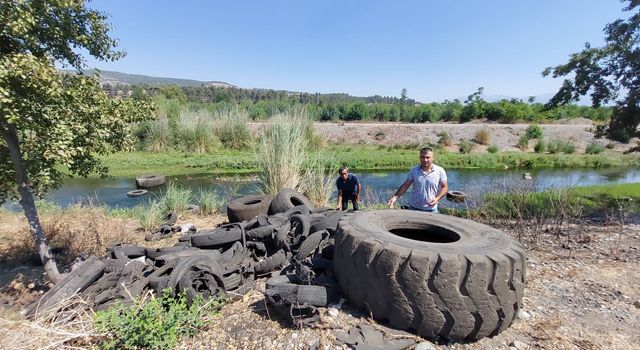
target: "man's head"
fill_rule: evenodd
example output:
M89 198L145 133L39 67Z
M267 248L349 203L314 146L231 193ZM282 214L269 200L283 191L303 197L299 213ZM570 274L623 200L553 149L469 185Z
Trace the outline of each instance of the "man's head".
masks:
M342 179L347 179L349 174L348 167L344 166L342 167L340 167L339 172L340 177L344 178Z
M428 147L424 147L420 149L420 153L419 160L420 158L420 163L423 169L428 169L431 165L435 159L435 155L433 149Z

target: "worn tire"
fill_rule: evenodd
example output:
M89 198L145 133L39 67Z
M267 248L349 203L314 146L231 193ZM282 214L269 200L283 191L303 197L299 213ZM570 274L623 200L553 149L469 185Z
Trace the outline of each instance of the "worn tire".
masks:
M136 177L136 185L139 187L145 188L157 186L164 184L166 181L166 179L164 175L154 174L150 175L144 175Z
M237 227L227 227L223 228L218 228L210 230L201 230L191 236L191 245L200 248L214 248L231 243L242 240L242 229Z
M251 195L249 196L244 196L231 201L227 204L227 215L230 223L245 221L249 221L260 215L266 215L272 200L274 196L266 195Z
M452 202L462 203L466 201L466 195L464 192L458 191L448 191L446 195L446 199Z
M326 232L325 230L320 230L322 231L317 231L308 236L301 244L296 253L296 258L299 262L303 260L314 252L320 245L325 236Z
M138 197L147 194L148 192L147 190L137 189L139 190L135 190L129 191L125 194L129 197Z
M310 209L314 207L310 200L305 196L301 193L295 190L286 188L278 192L272 201L268 211L269 215L279 213L283 213L292 208L299 205L305 205Z
M375 318L388 321L394 328L413 329L421 336L458 340L473 340L498 334L511 324L522 305L525 275L525 258L523 246L499 231L488 226L457 217L406 210L378 210L354 213L340 220L336 234L334 265L335 274L341 288L350 301L360 307L367 307Z

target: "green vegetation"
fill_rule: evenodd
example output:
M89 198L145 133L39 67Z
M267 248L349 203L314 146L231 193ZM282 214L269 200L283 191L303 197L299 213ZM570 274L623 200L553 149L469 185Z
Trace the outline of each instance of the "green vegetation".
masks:
M539 138L534 146L534 151L537 153L544 153L546 149L546 145L543 139L541 137L540 140Z
M497 153L498 151L498 149L496 145L494 144L492 145L490 145L487 149L488 152L492 154Z
M200 214L205 215L213 214L219 210L225 203L222 197L220 196L212 189L209 191L205 191L201 189L196 199L196 201L200 207Z
M257 157L260 179L263 184L265 192L269 194L275 194L283 188L297 188L300 184L304 164L307 160L307 140L304 135L310 121L304 109L296 109L291 113L281 114L273 117L262 136L260 146L257 152Z
M522 135L519 140L517 146L523 151L528 151L529 139L528 135L524 134L526 135Z
M598 135L606 134L610 137L619 141L628 142L629 137L639 135L638 128L640 121L640 106L637 101L640 94L640 87L637 83L637 75L640 59L640 43L638 39L640 32L640 2L633 0L623 0L628 6L623 10L631 12L625 19L619 19L609 24L604 28L605 36L605 46L593 49L587 42L584 49L578 53L571 54L568 63L545 69L543 76L551 75L555 78L563 76L571 76L563 81L562 86L553 98L549 101L549 106L556 106L579 100L581 96L589 95L595 107L611 102L615 103L608 126L603 126L598 129Z
M153 173L158 172L168 175L207 173L220 174L258 174L258 159L255 151L247 150L240 151L230 150L220 150L211 155L172 152L164 154L158 154L138 152L113 154L103 158L112 175L132 177L144 173ZM640 156L633 154L624 155L615 153L606 155L576 154L569 155L559 154L541 154L514 152L480 153L464 154L453 153L442 150L436 150L436 163L448 168L463 169L498 169L506 167L511 168L599 168L621 166L640 166ZM333 164L348 164L352 170L383 170L406 169L417 164L419 144L408 147L393 147L358 145L353 145L348 148L341 146L329 146L326 150L309 152L312 157L318 152L331 153ZM327 163L327 167L333 166Z
M135 301L134 305L119 304L105 311L98 311L94 318L96 329L103 334L98 344L98 349L173 349L181 338L194 336L204 325L204 316L217 312L224 303L223 299L206 301L199 299L189 303L185 293L180 294L176 299L169 290L165 290L162 295L157 297L147 295L148 298Z
M129 128L132 123L139 122L152 116L150 106L144 101L110 98L101 88L96 78L83 75L57 72L56 65L70 66L79 72L84 68L83 51L100 60L116 60L124 54L116 49L117 41L109 36L110 27L106 21L106 15L86 7L84 1L71 1L53 0L45 2L25 1L0 1L0 12L2 19L0 56L0 204L8 198L18 199L30 224L30 233L36 242L35 247L43 263L48 279L55 283L62 279L48 245L34 202L34 195L42 194L58 185L64 176L63 170L82 177L95 171L106 176L106 169L96 156L131 148L133 142Z
M604 151L605 148L598 144L592 143L588 145L587 146L585 152L585 153L590 154L598 154Z
M167 185L166 190L160 202L160 207L163 212L173 211L178 212L184 211L191 202L192 196L193 195L191 190L180 186L176 186L171 180Z
M536 124L531 124L526 130L526 136L530 139L542 139L543 135L543 130L540 126Z
M466 154L470 153L473 148L474 145L471 143L467 141L463 141L459 143L459 152L462 154Z
M552 140L554 141L550 141L547 145L547 149L550 154L563 153L567 154L571 154L575 152L575 144L574 146L571 142L564 140Z

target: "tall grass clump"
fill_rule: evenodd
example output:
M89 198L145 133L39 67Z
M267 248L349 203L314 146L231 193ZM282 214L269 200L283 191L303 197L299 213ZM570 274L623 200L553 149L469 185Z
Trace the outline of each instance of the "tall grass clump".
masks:
M165 117L161 117L153 121L149 122L143 142L143 148L145 151L157 153L163 152L169 150L172 146L172 137L169 126L168 119Z
M224 147L231 149L247 149L253 144L253 136L247 125L250 119L247 111L245 110L234 107L229 108L222 108L214 112L213 125L213 132L221 142Z
M571 142L564 140L554 140L550 142L549 142L547 146L547 148L548 152L552 154L559 153L571 154L575 152L575 144L574 146Z
M161 210L166 211L173 211L180 212L186 210L187 206L190 204L192 196L192 192L190 189L177 186L172 182L170 181L166 188L166 192L162 198L160 202L160 206Z
M321 207L327 205L335 187L331 170L332 168L325 165L332 162L325 161L326 157L322 154L316 154L315 156L309 157L306 163L305 163L300 182L300 189L311 201L316 207Z
M307 140L304 135L310 120L307 111L302 108L294 108L290 111L273 116L270 123L265 129L261 138L259 148L256 153L258 157L259 178L262 183L265 193L274 194L284 188L297 188L300 184L302 169L307 157Z
M213 125L212 117L208 111L203 109L196 111L183 110L178 117L176 124L176 143L179 149L183 151L203 154L210 153L215 149L220 147L220 141L212 131Z
M587 154L598 154L604 151L604 147L598 144L592 143L591 143L586 147L585 152Z
M161 204L157 201L153 200L149 200L146 204L141 204L131 209L131 216L136 219L139 223L142 229L146 231L153 229L157 227L161 224L164 214L164 210Z
M209 191L207 191L200 189L199 193L196 199L197 202L200 207L200 212L205 215L212 214L216 212L223 206L225 202L222 197L216 192L212 189Z
M540 140L539 138L534 146L534 151L537 153L544 153L546 149L546 145L543 139L541 137Z
M524 134L526 135L522 135L519 140L517 146L523 151L528 151L529 139L528 135Z
M496 145L494 144L492 145L490 145L487 149L488 152L491 153L497 153L498 149Z
M488 130L484 128L482 128L475 133L474 140L477 143L483 145L489 145L491 142L491 136Z
M451 135L447 132L446 131L442 131L437 134L438 138L439 138L437 143L441 146L451 146L452 144L452 139Z

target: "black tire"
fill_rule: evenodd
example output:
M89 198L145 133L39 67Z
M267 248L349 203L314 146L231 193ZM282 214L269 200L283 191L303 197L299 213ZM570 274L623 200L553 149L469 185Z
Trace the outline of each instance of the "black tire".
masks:
M150 175L145 175L136 177L136 185L139 187L145 188L157 186L164 184L166 181L166 179L164 175L154 174Z
M230 223L245 221L249 221L260 215L266 215L272 200L274 196L266 195L249 195L251 196L246 196L230 201L227 206L227 215Z
M310 229L310 223L308 215L299 214L295 214L290 217L289 221L291 228L291 232L293 233L293 237L304 236L308 236Z
M414 329L419 335L432 338L437 337L456 340L473 340L498 334L510 325L522 305L525 275L525 258L523 246L501 232L488 226L452 216L405 210L378 210L354 213L341 219L336 234L334 262L335 275L343 292L351 302L360 307L367 307L375 318L389 321L391 326L401 329Z
M204 248L213 248L238 241L242 240L242 230L237 227L228 227L226 228L219 228L211 230L201 230L191 236L191 245L195 247Z
M273 199L269 208L269 214L283 213L292 208L299 205L306 205L309 209L313 208L313 205L309 199L305 196L296 190L290 189L285 188L278 192Z
M326 232L325 229L321 231L317 231L313 233L302 242L296 253L296 258L299 262L304 259L313 253L320 245L323 239Z
M260 274L269 272L280 268L287 262L288 258L287 254L284 250L280 250L263 260L254 265L254 270L256 274Z
M446 195L446 199L452 202L454 202L461 203L466 201L466 195L464 192L458 191L448 191Z
M168 211L163 218L163 223L167 225L172 226L177 222L178 216L177 212L173 211Z
M101 276L105 268L105 264L100 261L95 257L91 257L65 276L63 280L58 283L48 291L37 301L31 304L25 311L25 316L29 317L37 315L38 311L51 312L53 308L57 308L65 306L63 302L74 295L83 291Z
M149 192L146 190L142 190L138 189L140 190L135 190L129 191L125 194L129 197L138 197L146 194Z

